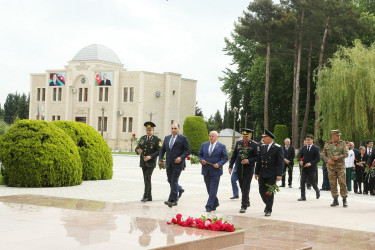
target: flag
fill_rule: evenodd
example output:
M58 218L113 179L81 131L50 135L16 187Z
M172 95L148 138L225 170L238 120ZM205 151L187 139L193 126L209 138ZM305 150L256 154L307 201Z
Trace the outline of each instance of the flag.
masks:
M65 74L61 73L56 73L58 82L59 82L60 86L65 86Z
M101 80L101 76L99 72L96 72L95 79L96 77L96 81L95 85L98 86L100 85Z
M39 108L39 104L38 102L37 110L37 114L38 120L40 115Z

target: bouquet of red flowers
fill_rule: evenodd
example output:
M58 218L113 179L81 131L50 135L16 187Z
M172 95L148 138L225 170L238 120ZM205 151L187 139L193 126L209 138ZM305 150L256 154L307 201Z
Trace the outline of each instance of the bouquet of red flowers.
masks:
M271 185L270 185L266 183L265 185L269 188L268 189L266 193L267 196L272 196L272 195L277 193L275 192L279 192L280 190L278 185L277 184Z
M167 224L173 224L186 227L195 227L199 229L202 229L216 231L223 231L232 232L236 230L240 230L240 228L235 228L233 224L228 223L221 218L220 219L216 217L212 219L207 218L203 215L199 218L194 219L193 217L189 217L184 221L181 214L176 214L176 218L172 218L172 220L167 222Z
M160 160L158 164L159 166L160 171L162 169L166 169L165 160L165 158L164 158Z

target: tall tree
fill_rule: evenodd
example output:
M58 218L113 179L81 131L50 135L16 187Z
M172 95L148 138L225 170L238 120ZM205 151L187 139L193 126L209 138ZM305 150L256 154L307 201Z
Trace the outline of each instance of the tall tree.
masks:
M4 121L8 123L8 124L12 124L18 115L19 120L20 119L28 119L29 113L29 99L24 93L22 96L16 92L15 95L11 93L7 95L6 101L4 105Z
M198 102L196 102L195 112L195 116L199 116L203 117L203 113L200 107L198 106Z
M221 116L221 114L219 110L217 110L217 112L215 114L213 120L214 118L214 120L218 125L218 130L221 130L223 127L223 120Z
M4 118L4 110L1 106L1 103L0 105L0 120L2 120L3 122Z
M228 116L227 102L225 102L224 113L223 124L223 128L227 128L229 127Z

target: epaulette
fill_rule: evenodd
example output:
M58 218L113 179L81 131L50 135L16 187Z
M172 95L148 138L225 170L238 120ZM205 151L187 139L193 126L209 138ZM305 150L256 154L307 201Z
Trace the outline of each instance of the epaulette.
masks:
M280 147L281 147L279 144L275 143L274 144L275 146Z

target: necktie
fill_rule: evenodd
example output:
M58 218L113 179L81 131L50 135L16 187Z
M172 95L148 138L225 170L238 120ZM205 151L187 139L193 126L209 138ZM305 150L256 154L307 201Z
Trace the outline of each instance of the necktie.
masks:
M310 146L308 146L308 151L310 151Z
M209 156L211 156L213 149L213 145L215 145L211 143L210 145L209 152Z
M175 137L176 136L172 136L171 141L170 139L170 143L169 146L171 150L172 148L174 143Z

